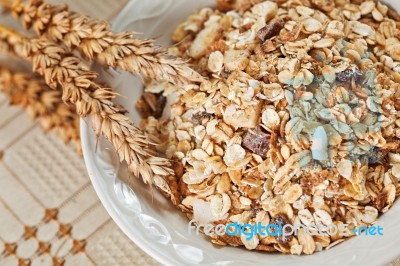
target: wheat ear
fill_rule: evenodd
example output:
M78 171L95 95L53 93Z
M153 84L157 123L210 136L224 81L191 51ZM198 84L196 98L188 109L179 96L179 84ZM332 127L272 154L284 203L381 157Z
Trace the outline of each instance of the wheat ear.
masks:
M98 74L90 70L79 58L69 54L60 46L46 39L36 39L30 40L3 26L0 26L0 37L3 36L3 41L8 43L14 49L14 53L32 62L33 66L33 71L43 76L47 85L53 88L61 87L63 91L63 100L75 104L77 113L82 117L91 116L93 128L97 136L103 136L111 142L116 150L121 160L126 162L130 171L137 177L141 176L145 183L154 184L168 194L171 195L169 180L174 180L169 177L174 174L169 160L156 156L153 145L141 131L135 127L131 119L125 115L126 111L122 106L114 104L113 100L117 95L112 89L95 82Z
M21 21L25 28L29 29L32 28L41 36L43 36L57 43L62 43L71 50L78 48L81 53L89 60L96 60L102 64L110 66L114 68L136 74L141 74L147 78L154 80L167 81L179 85L185 85L194 82L199 82L203 81L203 77L189 67L185 61L170 55L163 49L154 45L154 40L133 38L134 32L112 33L109 22L89 18L81 14L69 11L67 5L52 5L40 0L29 0L25 2L18 0L12 3L4 0L2 0L3 5L11 10L12 14Z
M62 138L65 143L74 142L78 153L81 153L79 128L80 118L76 113L74 106L65 104L61 99L61 93L48 87L44 82L42 78L34 76L30 73L19 72L15 73L3 66L0 66L0 91L8 95L10 104L22 106L32 118L39 121L42 127L46 131L53 131Z

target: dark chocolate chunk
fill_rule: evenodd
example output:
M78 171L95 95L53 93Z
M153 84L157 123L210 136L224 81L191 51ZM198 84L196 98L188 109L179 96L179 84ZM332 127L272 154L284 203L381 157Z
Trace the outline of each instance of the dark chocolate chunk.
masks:
M265 132L259 127L256 127L258 128L254 131L249 130L245 135L243 139L243 146L251 151L256 154L264 158L265 158L269 149L271 135Z

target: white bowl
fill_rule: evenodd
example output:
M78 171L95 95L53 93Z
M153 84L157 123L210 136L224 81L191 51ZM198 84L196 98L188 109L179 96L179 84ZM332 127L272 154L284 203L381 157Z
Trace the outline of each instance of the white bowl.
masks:
M384 228L384 237L359 236L351 239L329 250L309 256L300 256L277 254L270 254L245 250L240 248L226 247L220 248L213 245L203 236L189 235L187 229L188 219L156 190L142 184L141 180L129 176L125 167L120 165L112 148L104 139L100 139L96 150L96 137L88 122L83 120L81 127L82 143L86 165L95 190L106 209L114 220L129 238L147 253L160 262L167 265L253 265L264 263L275 265L382 265L400 257L400 230L398 226L400 222L400 202L397 202L389 212L379 219L378 224ZM159 44L168 45L173 29L190 14L197 9L206 6L214 5L214 0L197 1L183 0L153 0L149 1L131 0L113 23L114 30L119 31L126 30L140 32L145 32L144 37L158 37ZM129 74L116 72L112 70L106 71L98 69L106 82L119 93L128 97L118 99L128 110L133 120L138 123L139 117L134 105L142 93L142 85L140 79ZM387 1L394 7L400 10L400 2L396 0ZM120 180L125 180L128 185Z

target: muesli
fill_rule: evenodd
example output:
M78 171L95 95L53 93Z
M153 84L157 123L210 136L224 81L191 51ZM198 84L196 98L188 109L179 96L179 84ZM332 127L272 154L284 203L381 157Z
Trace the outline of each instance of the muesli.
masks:
M354 235L353 229L374 224L380 215L388 211L400 193L400 112L400 30L400 17L395 11L380 2L352 0L278 0L274 1L218 0L216 9L206 8L198 11L177 27L172 37L176 45L169 49L171 53L191 61L197 71L209 79L200 85L176 86L168 83L148 82L143 98L136 104L144 117L142 127L151 140L162 144L156 147L175 163L176 180L171 180L174 201L190 220L195 219L209 222L215 225L238 222L242 224L299 224L348 225L351 235L329 234L299 234L288 237L257 234L249 240L246 236L212 235L211 242L220 245L244 246L248 249L296 254L309 254L329 248Z

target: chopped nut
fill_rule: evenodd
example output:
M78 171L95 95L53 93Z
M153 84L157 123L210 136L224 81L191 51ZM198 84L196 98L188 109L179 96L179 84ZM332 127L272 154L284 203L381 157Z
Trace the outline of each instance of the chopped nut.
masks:
M219 24L216 22L211 24L207 27L202 30L197 36L193 42L189 50L189 55L194 58L199 58L205 54L207 48L214 43L215 40L220 36L220 32L221 30Z
M279 126L280 122L280 118L278 114L275 110L271 108L266 108L262 114L262 122L268 129L273 130L277 128Z
M245 151L239 144L235 144L231 146L227 148L227 149L224 156L224 161L228 166L232 166L236 163L245 158Z
M251 9L252 13L258 16L258 17L265 18L266 21L268 21L275 17L277 15L278 9L278 5L275 3L271 1L267 1L254 5Z
M224 57L222 53L219 51L217 51L210 54L208 64L208 69L213 72L218 72L222 70L224 61Z
M246 68L249 62L248 55L249 57L249 55L248 51L244 50L230 50L225 52L224 59L224 65L226 70L231 71L237 71L242 70Z
M224 193L222 194L214 195L211 197L210 204L211 212L215 218L221 219L226 215L229 210L231 206L231 201L228 195Z

